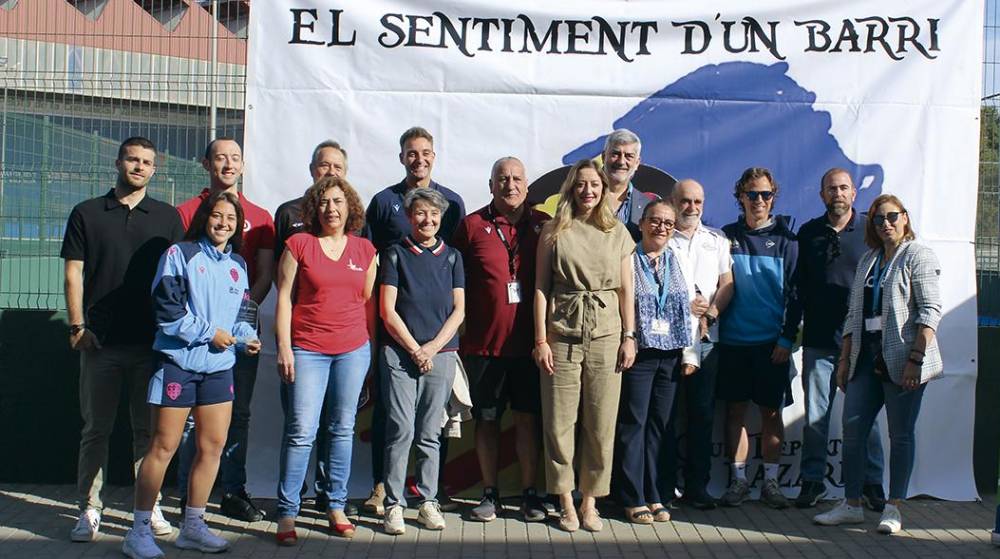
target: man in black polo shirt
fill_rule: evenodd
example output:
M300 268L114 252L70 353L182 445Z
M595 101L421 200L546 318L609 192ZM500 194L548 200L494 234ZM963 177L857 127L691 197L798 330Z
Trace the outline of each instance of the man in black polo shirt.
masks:
M115 164L118 171L116 185L106 195L82 202L73 209L67 222L61 256L65 261L65 292L71 347L81 352L80 379L80 405L83 425L79 454L77 487L81 515L70 536L73 541L90 542L99 532L102 506L101 493L105 476L109 441L114 424L122 384L127 384L133 435L134 466L137 471L150 439L150 411L146 402L147 385L154 368L154 357L151 349L155 328L152 311L150 290L160 256L170 245L184 237L179 214L172 206L147 196L146 187L155 172L156 149L146 138L132 137L121 143ZM172 529L155 506L151 527L157 535L169 534Z
M795 317L804 312L802 381L806 413L800 462L801 490L795 503L798 508L812 507L827 494L825 480L832 471L827 464L828 434L832 403L836 392L834 375L842 337L842 325L848 309L848 298L858 262L867 249L864 240L864 217L851 208L857 194L849 171L833 167L822 176L820 195L827 210L825 214L805 223L798 232L799 258L797 263L798 287L800 308L788 310ZM876 422L869 437L865 487L864 494L866 503L876 511L884 507L882 446Z

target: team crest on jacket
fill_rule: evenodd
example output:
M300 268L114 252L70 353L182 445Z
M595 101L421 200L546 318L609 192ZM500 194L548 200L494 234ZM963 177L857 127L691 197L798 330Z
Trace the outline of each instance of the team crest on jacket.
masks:
M488 235L491 234L492 230L493 229L489 226L485 226L484 229Z
M246 232L250 230L252 226L250 222L245 217L244 219L244 223L243 232Z
M238 282L239 280L239 273L236 268L232 268L231 267L230 274L234 282Z

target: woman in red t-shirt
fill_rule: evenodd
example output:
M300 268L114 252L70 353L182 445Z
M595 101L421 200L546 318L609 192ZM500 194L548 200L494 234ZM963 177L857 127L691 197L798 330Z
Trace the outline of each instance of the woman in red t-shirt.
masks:
M318 428L327 429L330 435L326 493L329 497L328 521L334 534L346 537L353 536L355 528L344 513L350 469L357 403L370 362L369 332L374 318L368 303L375 281L375 248L369 241L354 234L364 226L364 209L356 192L345 179L326 176L306 190L301 211L306 230L289 238L279 264L277 277L278 297L276 312L277 361L285 405L285 421L280 460L277 540L280 545L296 544L295 520L300 508L300 491L306 475L309 458ZM320 427L319 422L325 400L327 422Z

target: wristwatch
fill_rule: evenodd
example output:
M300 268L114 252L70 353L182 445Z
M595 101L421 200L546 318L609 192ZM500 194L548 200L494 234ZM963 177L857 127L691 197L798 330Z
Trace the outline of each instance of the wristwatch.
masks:
M74 324L70 326L70 335L74 336L86 329L86 325L82 323L78 324Z
M713 315L707 313L703 316L705 316L707 325L710 327L716 324L717 320L717 317Z
M636 334L634 330L625 330L622 334L622 338L623 340L629 338L630 338L634 340L636 339Z

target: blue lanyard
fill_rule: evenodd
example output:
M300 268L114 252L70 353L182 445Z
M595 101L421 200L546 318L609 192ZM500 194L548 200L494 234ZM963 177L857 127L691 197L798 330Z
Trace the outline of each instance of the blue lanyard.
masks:
M883 256L880 252L877 256L873 273L872 300L872 310L874 315L881 315L881 306L882 302L880 296L882 287L881 282L883 278L883 274L887 271L888 265L887 262L885 267L882 266Z
M641 244L637 244L637 254L639 257L640 266L646 278L653 281L649 285L654 285L658 288L657 299L657 317L664 317L668 293L667 286L670 270L669 257L665 249L660 258L662 259L663 281L657 276L650 263L650 260L642 250Z

